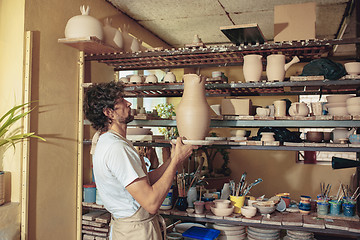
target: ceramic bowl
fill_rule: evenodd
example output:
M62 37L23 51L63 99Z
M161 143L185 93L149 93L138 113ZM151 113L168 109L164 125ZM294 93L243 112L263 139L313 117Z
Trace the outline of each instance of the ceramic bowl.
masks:
M247 218L250 218L256 215L257 209L256 207L248 206L244 206L242 207L241 208L241 214Z
M221 208L229 208L229 206L231 202L230 200L220 199L215 200L213 201L215 205L215 207L220 209Z
M347 103L345 102L336 102L334 103L326 103L325 106L326 108L339 107L346 107L347 105Z
M253 207L255 203L259 202L257 200L253 200L249 199L247 202L247 205Z
M158 79L156 75L152 74L151 74L147 76L146 75L145 82L146 83L157 83L158 81Z
M120 82L125 83L129 83L130 79L126 77L121 77L119 80Z
M143 83L143 78L141 76L137 75L132 75L130 78L130 82L133 83Z
M350 115L357 116L355 115L360 115L360 105L356 104L352 105L347 105L347 111Z
M330 95L325 98L327 98L327 102L329 103L333 103L346 102L348 98L352 97L352 95L346 94L333 94L335 95Z
M275 203L272 201L259 201L255 204L254 202L253 206L257 205L256 206L270 207L275 206Z
M359 75L360 73L360 62L349 62L344 64L346 71L349 75Z
M322 142L322 141L324 137L324 136L323 132L310 131L306 133L306 140L309 142L314 142L318 143Z
M242 129L239 129L235 130L231 130L230 132L233 137L245 137L247 132L247 131Z
M187 208L186 211L189 215L190 214L194 213L195 209L194 211L194 208Z
M228 208L221 208L211 207L211 210L214 215L222 217L231 215L233 213L234 207L235 206L232 206Z
M344 107L332 107L328 108L328 114L332 116L342 116L349 115L348 110L347 112L347 108L346 106Z
M352 98L348 98L346 101L347 105L360 105L360 97L350 97Z
M257 204L254 204L261 214L269 214L275 211L276 207L275 205L271 206L267 206L259 205L259 203L255 203Z

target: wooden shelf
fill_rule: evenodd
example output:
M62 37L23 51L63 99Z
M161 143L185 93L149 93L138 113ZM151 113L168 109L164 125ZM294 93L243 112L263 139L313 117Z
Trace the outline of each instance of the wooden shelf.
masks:
M65 44L85 52L85 61L97 61L112 66L116 70L158 69L165 68L207 67L212 66L228 66L241 65L243 61L243 56L247 54L261 54L265 60L267 55L281 52L288 58L298 56L303 61L309 61L313 59L319 58L333 49L333 46L347 44L354 44L360 42L360 38L324 40L308 40L268 43L251 45L243 45L238 46L232 45L213 46L209 47L169 49L159 50L149 50L144 52L128 53L121 52L117 49L105 45L95 37L90 37L82 39L59 39L58 42Z

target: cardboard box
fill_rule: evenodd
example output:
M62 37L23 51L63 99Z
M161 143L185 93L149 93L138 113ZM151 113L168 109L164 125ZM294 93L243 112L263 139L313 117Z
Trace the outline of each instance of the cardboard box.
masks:
M224 115L233 115L244 116L248 116L252 114L252 103L250 99L240 98L227 98L222 100L221 105L221 114Z

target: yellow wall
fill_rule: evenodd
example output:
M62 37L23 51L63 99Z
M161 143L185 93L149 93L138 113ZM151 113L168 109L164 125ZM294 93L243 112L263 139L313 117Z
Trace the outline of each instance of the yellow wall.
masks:
M23 72L24 20L24 15L25 1L23 0L16 1L6 0L2 0L0 3L0 82L0 94L1 98L0 105L0 116L14 106L23 102L23 87L22 76ZM11 147L7 149L4 159L2 159L2 152L0 152L0 169L12 174L11 175L11 183L8 178L6 189L6 201L19 202L20 200L21 184L20 180L21 168L21 161L20 161L22 146L21 144L17 144L15 150ZM18 123L13 129L20 126Z
M43 0L36 1L26 1L25 24L25 30L34 31L34 41L32 91L32 99L39 100L40 107L37 116L32 119L32 126L39 134L47 139L46 143L38 142L31 145L30 173L29 232L29 239L45 240L50 239L76 239L76 192L77 162L76 158L77 148L76 142L77 132L78 105L77 78L77 66L78 50L56 42L60 38L64 38L64 30L68 19L80 14L79 7L84 4L90 6L90 15L100 19L117 15L118 11L105 1L101 0L86 1L82 0L49 1ZM114 77L112 69L104 65L92 64L90 71L94 73L92 77L94 82L110 80ZM135 25L131 20L126 20L131 24L130 31L135 36L144 34L141 38L145 41L155 45L166 45L154 37L150 38L148 32Z
M231 178L238 182L243 172L247 172L247 181L251 182L258 178L265 180L251 190L251 195L258 197L264 194L269 197L281 192L289 192L294 200L299 200L300 195L311 195L314 199L319 192L319 182L324 182L333 186L333 193L337 190L340 182L346 185L350 183L351 175L355 173L355 169L348 169L334 170L328 165L320 165L296 164L296 151L270 151L248 150L230 150L230 160L229 167L232 171ZM297 96L263 96L259 97L251 97L253 105L264 107L271 104L274 100L287 98L293 102L297 100ZM230 82L244 82L242 67L225 67L221 69L228 78ZM304 64L295 64L287 72L287 77L301 73ZM214 128L210 131L216 132L218 136L230 137L230 128ZM200 69L200 74L210 77L212 71L219 71L219 68L207 68L205 69ZM207 97L208 104L219 104L222 98L216 97ZM168 102L174 104L175 109L182 98L169 98ZM214 167L219 168L223 162L221 157L218 153ZM257 128L243 128L251 131L251 137L257 134ZM181 79L181 73L177 77ZM264 77L267 73L263 72ZM297 130L289 128L289 130ZM271 121L268 125L271 126Z

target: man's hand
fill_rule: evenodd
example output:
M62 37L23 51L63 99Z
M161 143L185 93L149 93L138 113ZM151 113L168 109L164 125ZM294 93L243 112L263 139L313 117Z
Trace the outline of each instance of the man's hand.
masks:
M176 141L176 145L175 146L172 142L171 159L175 161L177 165L181 164L185 160L191 155L193 150L199 148L199 146L193 145L187 145L183 144L182 139L181 137L178 137Z

